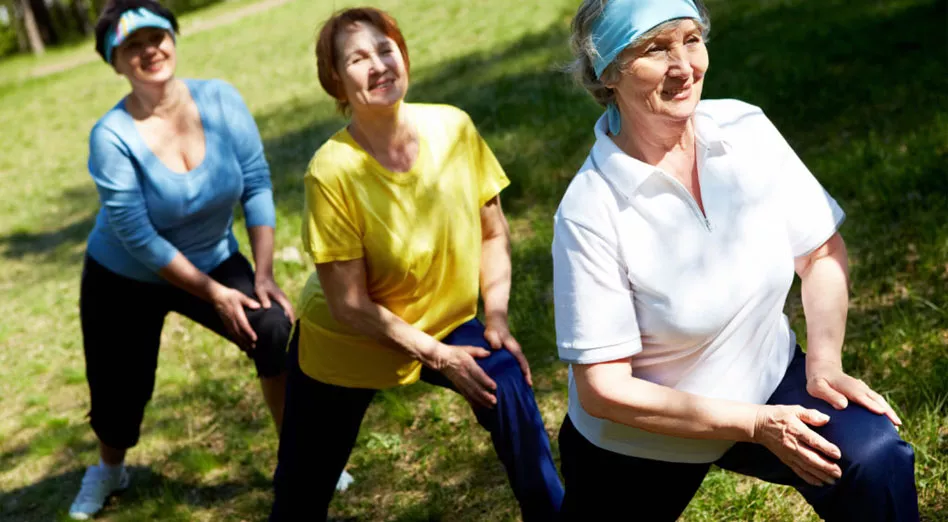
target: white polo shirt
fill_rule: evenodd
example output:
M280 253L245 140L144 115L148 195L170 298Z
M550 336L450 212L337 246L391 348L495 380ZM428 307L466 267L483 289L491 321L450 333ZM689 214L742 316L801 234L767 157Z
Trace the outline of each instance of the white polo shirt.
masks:
M796 341L782 310L794 275L794 258L815 250L834 234L845 216L759 108L736 100L700 101L695 116L697 160L704 215L686 188L669 175L622 152L607 134L605 116L594 126L597 139L584 165L570 184L555 216L553 250L556 335L560 359L570 363L588 364L630 358L633 376L697 395L762 404L772 395L789 365ZM570 370L569 415L577 430L595 445L620 454L667 461L696 463L711 462L721 457L734 442L670 437L593 417L582 409Z

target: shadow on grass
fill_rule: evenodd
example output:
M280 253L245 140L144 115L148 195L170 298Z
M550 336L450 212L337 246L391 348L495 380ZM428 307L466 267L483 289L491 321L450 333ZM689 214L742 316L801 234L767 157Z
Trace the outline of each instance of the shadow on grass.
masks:
M64 190L56 200L56 205L36 213L38 225L28 230L4 230L0 236L0 256L9 259L21 260L28 258L47 263L61 263L75 266L84 255L73 248L84 243L95 222L98 205L98 197L90 179L90 184Z

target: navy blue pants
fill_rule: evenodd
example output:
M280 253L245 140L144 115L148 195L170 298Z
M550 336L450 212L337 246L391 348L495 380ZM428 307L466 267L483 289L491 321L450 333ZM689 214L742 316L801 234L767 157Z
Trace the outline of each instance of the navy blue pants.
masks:
M842 457L838 462L843 473L835 485L818 487L807 484L765 447L754 443L738 443L714 464L725 469L796 488L813 507L818 515L829 522L846 521L873 522L912 522L920 520L914 478L914 453L910 445L901 439L889 419L853 404L839 412L823 400L812 397L806 392L805 355L798 348L787 373L767 403L777 405L800 405L820 411L832 417L829 423L814 430L841 449ZM559 439L566 494L563 502L561 519L565 521L624 520L675 521L683 511L700 486L711 465L664 462L621 455L595 446L577 431L567 415L560 432Z
M299 328L297 328L289 346L287 397L274 482L275 500L270 517L270 521L307 520L325 520L336 482L346 463L356 440L363 416L377 390L342 387L319 382L301 372L298 361ZM484 347L493 353L488 357L476 361L497 384L496 405L491 409L475 407L474 412L478 421L490 434L496 453L504 466L526 522L555 520L563 497L563 489L555 468L548 437L531 388L527 384L517 361L506 349L492 351L483 336L485 327L476 319L463 324L441 341L446 344ZM439 372L424 367L420 378L426 382L456 391L451 382Z

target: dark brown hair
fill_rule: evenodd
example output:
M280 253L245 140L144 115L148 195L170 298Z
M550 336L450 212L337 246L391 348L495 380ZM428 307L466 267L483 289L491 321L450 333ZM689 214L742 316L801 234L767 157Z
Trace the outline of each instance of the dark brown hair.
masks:
M335 13L324 23L317 37L315 51L317 62L318 77L321 85L325 91L337 101L337 107L341 113L347 113L349 104L344 98L343 85L337 69L338 51L336 41L338 33L358 22L369 24L377 29L395 42L401 53L405 65L406 73L410 73L410 62L407 47L403 36L395 20L390 15L383 11L372 7L346 9Z

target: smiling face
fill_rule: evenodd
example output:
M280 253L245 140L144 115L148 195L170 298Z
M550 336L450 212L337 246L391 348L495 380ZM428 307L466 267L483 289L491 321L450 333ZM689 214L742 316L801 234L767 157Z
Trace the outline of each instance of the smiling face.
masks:
M168 32L159 28L143 28L132 33L113 53L113 66L118 73L127 77L132 84L155 84L167 82L174 77L176 66L176 50L174 40Z
M336 48L340 50L337 59L336 68L343 87L345 99L355 111L367 109L392 107L403 99L408 89L408 75L401 52L395 41L388 37L373 25L361 22L356 22L337 34Z
M617 83L607 86L615 89L616 99L624 120L644 122L655 121L655 117L679 121L688 119L692 116L701 97L704 76L709 66L709 60L701 29L694 20L685 19L664 30L654 37L638 45L625 49L617 59L621 72Z

